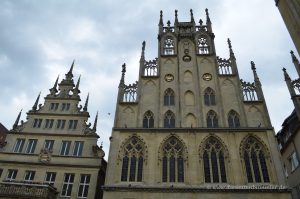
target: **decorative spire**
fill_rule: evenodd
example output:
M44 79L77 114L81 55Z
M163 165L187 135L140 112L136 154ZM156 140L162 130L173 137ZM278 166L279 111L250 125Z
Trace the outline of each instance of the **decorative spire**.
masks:
M291 81L291 79L286 70L287 69L283 67L283 69L282 69L284 73L285 81Z
M196 23L195 22L193 14L193 10L191 9L190 9L191 21L192 23Z
M169 19L167 22L168 28L170 28L171 23Z
M67 80L71 80L73 76L73 72L72 74L73 71L75 60L73 60L72 64L68 73L66 74L66 78Z
M126 66L125 62L122 66L122 72L121 70L122 73L120 83L120 85L124 85L125 83L125 76L126 70Z
M88 93L85 103L83 110L83 111L87 112L88 105L89 97L89 93Z
M98 110L97 112L94 123L92 130L94 132L96 132L97 126L98 114Z
M37 98L36 99L36 100L32 108L33 111L36 111L37 109L38 104L41 93L42 92L40 92Z
M81 75L80 75L76 84L75 89L79 90L79 86L81 77Z
M175 24L179 23L178 22L178 10L175 10Z
M292 60L297 71L299 78L300 76L300 66L299 61L296 56L295 56L293 51L289 52L291 53Z
M231 41L228 37L228 41L227 39L230 55L230 58L234 58L235 60L235 56L234 53L232 49Z
M201 18L199 21L200 26L203 26L203 20Z
M146 43L144 40L142 43L142 47L141 60L145 60L145 49Z
M59 74L55 82L53 87L50 89L49 90L51 95L54 95L58 92L57 87L59 78Z
M209 15L207 7L205 10L206 14L206 22L207 24L211 24L210 18Z
M260 82L259 78L256 71L255 63L253 61L249 62L251 63L251 68L253 72L255 84L257 85L257 84L261 85Z
M17 127L21 116L22 110L21 108L21 111L19 113L13 126L13 129L17 129L15 128Z
M159 25L161 26L165 25L163 23L163 11L161 9L160 14L160 18Z

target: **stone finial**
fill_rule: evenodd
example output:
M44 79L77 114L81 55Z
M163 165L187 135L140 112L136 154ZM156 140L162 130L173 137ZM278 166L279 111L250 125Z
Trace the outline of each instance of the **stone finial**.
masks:
M85 103L84 108L83 106L83 111L87 112L88 105L89 97L89 93L88 93Z
M161 9L160 13L160 17L159 24L161 26L165 25L163 23L163 11Z
M260 82L258 75L256 71L255 63L252 61L249 63L251 64L251 68L253 72L254 78L255 83L256 81L256 85L261 83Z
M195 23L195 22L193 14L193 10L191 8L190 10L191 22L194 23Z
M36 99L36 100L32 108L33 111L36 111L38 106L39 99L41 94L41 92L40 92L37 98Z
M167 22L168 27L170 28L171 23L169 19Z
M93 132L96 132L97 128L98 112L97 110L97 112L94 123L93 128L92 127Z
M74 59L71 65L70 69L66 75L66 79L69 80L71 80L73 77L73 70L75 61Z
M75 88L79 90L79 86L81 77L81 75L80 75L76 84Z
M122 66L122 72L121 70L122 73L120 83L120 85L124 85L125 83L125 76L126 70L126 66L125 62Z
M232 48L231 41L229 38L227 40L229 49L230 55L231 58L235 58L235 56Z
M203 26L203 20L201 18L199 21L200 26Z
M142 43L142 48L141 59L144 60L145 56L145 49L146 43L144 40Z
M283 67L283 69L282 69L284 73L285 81L290 81L291 79L286 70L287 69Z
M49 90L51 95L54 95L58 92L57 87L59 78L59 74L55 82L53 87L50 89Z
M175 23L178 23L178 10L176 8L175 13Z
M13 126L13 129L16 129L18 125L21 115L22 111L22 108L21 111L19 113Z
M208 10L207 8L205 9L206 15L206 23L209 24L211 23Z

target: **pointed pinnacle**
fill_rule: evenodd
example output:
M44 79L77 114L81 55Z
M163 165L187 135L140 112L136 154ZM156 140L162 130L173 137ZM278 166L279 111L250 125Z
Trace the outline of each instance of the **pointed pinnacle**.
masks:
M253 61L249 62L251 63L251 69L254 71L256 71L255 63Z
M33 111L36 111L37 109L38 104L41 93L42 92L40 92L32 108Z
M204 25L203 24L203 20L201 18L199 21L200 26Z
M83 110L83 111L87 112L88 105L89 97L89 93L88 93L85 103Z
M81 75L80 75L76 84L75 88L78 90L79 90L79 86L81 77Z
M292 59L293 63L294 62L300 63L299 62L295 55L294 56L294 52L291 50L290 52Z
M178 10L176 8L175 13L175 23L178 23Z
M231 41L228 37L227 41L229 49L230 55L230 57L236 58L235 57L234 53L232 49Z
M206 18L207 22L206 20L207 25L209 23L211 23L208 11L207 7L205 10L206 14Z
M97 110L97 112L94 123L92 131L93 130L95 132L97 128L98 112Z
M160 14L160 18L159 25L163 26L163 11L161 9Z
M144 40L142 43L142 48L141 59L144 59L145 55L145 49L146 43Z
M170 21L169 19L167 22L168 27L170 27L171 22Z
M18 125L21 115L22 111L22 108L21 111L19 113L13 126L13 129L15 129Z
M53 87L53 89L56 89L58 84L59 76L58 74L58 76Z
M122 72L121 70L122 73L120 81L120 85L124 85L125 81L124 83L126 69L126 65L125 62L122 66Z
M192 22L194 23L195 21L194 20L193 11L194 10L190 9L191 21Z
M74 66L75 60L73 60L72 64L68 73L72 73L73 72L73 68Z
M283 69L282 69L284 73L285 81L290 80L291 80L289 75L288 74L286 70L287 69L283 67Z

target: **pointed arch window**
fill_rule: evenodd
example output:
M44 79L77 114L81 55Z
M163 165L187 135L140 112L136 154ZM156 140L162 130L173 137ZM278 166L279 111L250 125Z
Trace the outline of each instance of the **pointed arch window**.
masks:
M209 87L205 89L204 94L204 101L205 105L209 106L216 105L215 97L215 93L214 90Z
M169 112L168 110L165 114L164 121L164 127L167 128L175 128L175 116L173 112L169 110Z
M146 111L148 112L145 112L143 120L143 128L153 128L154 126L154 116L152 112L150 111Z
M164 94L164 105L167 106L174 106L175 104L175 98L174 100L175 96L174 91L170 88L166 89L166 90Z
M238 113L232 110L231 110L228 115L228 122L229 128L239 128L240 126L240 121Z
M165 38L164 42L163 46L164 45L163 49L164 55L174 55L175 53L175 48L174 41L173 37L169 36Z
M176 137L173 136L164 142L162 149L163 158L162 156L162 181L165 182L184 182L184 156L183 158L184 151L184 147L181 141L176 138Z
M207 114L207 127L210 128L217 128L218 126L218 120L217 115L214 111L210 110Z
M257 139L253 137L249 137L244 143L243 145L243 149L242 153L245 166L245 168L247 179L249 183L262 183L262 182L266 183L270 182L270 180L267 166L267 162L265 154L265 150L263 146Z
M208 183L226 183L227 181L225 163L224 150L225 150L220 141L213 137L209 137L205 143L204 145L203 158L204 178L205 182Z
M122 169L121 172L121 181L132 181L141 182L143 178L143 174L144 154L144 145L141 140L138 137L134 136L127 141L123 147Z
M201 55L209 54L210 53L209 48L209 46L207 38L203 36L201 36L200 38L199 36L197 43L198 41L197 45L198 43L198 53Z

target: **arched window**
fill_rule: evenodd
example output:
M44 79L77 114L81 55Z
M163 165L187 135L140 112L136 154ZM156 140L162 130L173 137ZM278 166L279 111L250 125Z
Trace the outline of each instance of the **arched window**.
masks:
M152 112L150 111L146 111L148 112L145 112L143 120L143 128L153 128L154 126L154 117Z
M207 38L204 37L204 36L200 36L202 37L198 38L198 53L201 54L207 54L211 53L209 51L209 47L208 43Z
M240 122L239 117L237 113L235 111L231 110L228 115L228 122L229 128L236 128L240 127Z
M168 139L167 139L163 145L162 150L162 156L163 154L162 161L162 182L184 182L184 156L183 158L184 151L184 147L181 141L176 138L176 137L173 136Z
M164 121L164 127L167 128L175 128L175 116L173 112L169 110L169 112L168 110L165 114Z
M227 181L225 163L225 158L224 154L225 150L221 142L214 137L209 137L205 143L204 145L203 158L204 178L205 182L208 183L226 183Z
M210 110L207 114L207 127L210 128L217 128L218 126L218 120L217 115L214 111Z
M124 144L123 149L122 169L121 176L121 181L132 181L141 182L143 178L143 173L144 153L144 148L145 148L143 143L138 137L134 136L133 136Z
M165 38L164 43L164 55L173 55L175 54L174 45L174 39L171 37L169 36Z
M214 105L216 104L215 99L215 94L214 90L208 87L208 88L205 89L204 94L204 101L205 105L209 106Z
M267 165L266 161L265 150L263 146L257 139L253 137L248 137L243 144L242 153L243 158L245 166L246 173L247 179L249 183L254 183L252 182L260 183L264 182L266 183L270 182Z
M174 92L171 88L170 88L166 89L166 90L164 94L164 105L167 106L171 106L175 105Z

